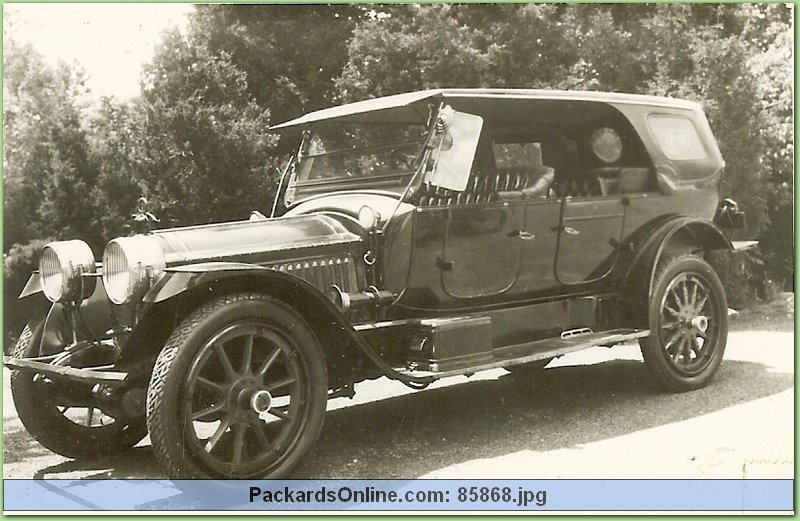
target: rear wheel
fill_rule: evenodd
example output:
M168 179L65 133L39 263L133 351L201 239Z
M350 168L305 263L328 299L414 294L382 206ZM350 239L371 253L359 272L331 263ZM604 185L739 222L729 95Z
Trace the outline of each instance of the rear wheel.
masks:
M288 475L314 443L321 429L327 401L327 372L321 348L313 332L301 316L281 301L262 294L236 293L219 298L199 308L183 321L173 333L157 359L148 390L147 403L147 422L156 457L172 478L280 478Z
M28 370L14 370L11 375L11 390L16 410L25 428L41 445L54 452L69 458L94 458L131 448L146 435L145 419L118 420L102 411L91 389L93 384L83 384L54 379ZM38 356L38 347L41 340L44 320L37 320L26 325L11 355L17 359Z
M659 384L666 389L673 391L685 391L699 388L707 384L716 372L722 360L727 341L727 301L721 281L712 268L701 258L691 255L684 255L667 260L657 273L649 309L650 335L640 341L641 348L646 365Z

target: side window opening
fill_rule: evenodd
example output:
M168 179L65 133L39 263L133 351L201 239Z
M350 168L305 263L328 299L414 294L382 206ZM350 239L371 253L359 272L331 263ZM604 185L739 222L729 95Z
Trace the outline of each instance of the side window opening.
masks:
M588 103L580 107L580 117L557 117L545 111L532 111L525 120L516 115L501 121L488 119L478 144L467 187L463 192L437 190L422 194L421 205L442 206L547 197L599 197L629 194L657 192L659 188L652 159L637 131L624 115L607 104Z
M692 122L688 119L676 116L658 115L652 115L647 118L648 125L666 157L672 160L702 160L707 158L707 153L699 136Z
M653 166L641 140L628 121L622 117L612 117L608 116L593 120L583 128L566 130L564 140L564 162L570 166L557 172L556 191L560 197L598 197L618 194L641 193L656 191L657 187Z

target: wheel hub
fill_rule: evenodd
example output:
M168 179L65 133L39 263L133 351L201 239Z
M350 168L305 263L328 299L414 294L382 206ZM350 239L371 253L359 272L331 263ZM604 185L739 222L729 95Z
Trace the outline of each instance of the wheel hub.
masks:
M258 415L269 411L272 404L272 396L268 391L261 389L259 384L255 379L249 378L237 380L231 385L228 397L228 409L238 421L247 421L247 417L254 413Z
M702 316L697 316L693 318L690 322L691 326L696 330L700 332L706 332L708 328L708 321L707 317L700 315Z
M691 317L686 317L679 320L678 327L679 332L686 338L692 338L707 332L709 323L707 317L702 315Z
M677 323L678 329L682 335L688 338L704 333L708 330L708 318L703 315L696 315L697 311L687 306L681 306L678 312L677 319Z
M272 396L267 390L259 390L251 395L250 400L250 405L252 409L256 414L261 415L269 412L272 404Z

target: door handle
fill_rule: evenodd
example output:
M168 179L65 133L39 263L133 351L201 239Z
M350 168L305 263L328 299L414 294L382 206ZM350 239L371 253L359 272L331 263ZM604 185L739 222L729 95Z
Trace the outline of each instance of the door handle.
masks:
M562 232L568 235L579 235L580 231L576 229L569 226L564 226L561 225L551 228L552 231Z
M508 237L518 238L524 240L533 240L535 237L535 235L529 232L521 230L515 230L507 234Z
M569 235L579 235L580 231L571 227L567 226L566 226L562 228L563 232Z
M438 268L443 271L452 271L454 268L454 262L452 261L445 261L441 258L437 258L435 263Z

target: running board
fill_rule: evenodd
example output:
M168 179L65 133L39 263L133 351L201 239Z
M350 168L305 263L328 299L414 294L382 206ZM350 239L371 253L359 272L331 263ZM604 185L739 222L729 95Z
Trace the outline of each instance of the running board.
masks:
M527 363L559 356L597 346L604 346L608 347L625 342L649 336L649 330L627 329L616 329L594 333L589 333L569 336L565 338L551 338L498 348L492 351L493 361L441 372L414 370L398 370L403 375L417 378L428 377L437 379L464 374L470 374L480 371Z

